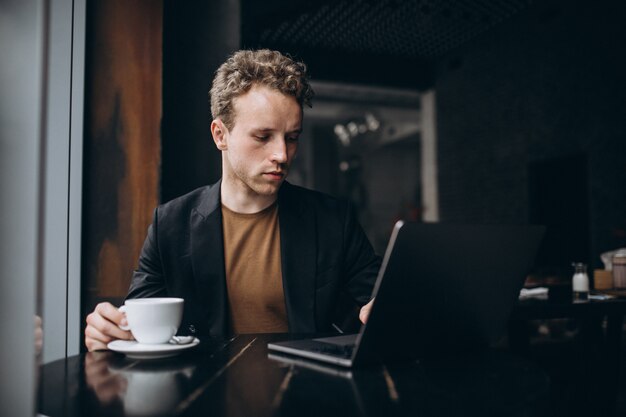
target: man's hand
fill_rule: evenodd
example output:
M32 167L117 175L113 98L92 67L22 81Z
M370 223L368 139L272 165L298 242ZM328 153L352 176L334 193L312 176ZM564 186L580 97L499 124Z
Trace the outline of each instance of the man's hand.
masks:
M360 310L359 317L360 320L364 325L367 321L369 316L374 300L373 298L370 302L363 306Z
M86 317L87 325L85 329L85 345L89 351L107 349L107 344L116 339L133 340L130 331L122 330L119 326L126 326L127 322L124 314L111 304L107 302L98 304L93 312Z

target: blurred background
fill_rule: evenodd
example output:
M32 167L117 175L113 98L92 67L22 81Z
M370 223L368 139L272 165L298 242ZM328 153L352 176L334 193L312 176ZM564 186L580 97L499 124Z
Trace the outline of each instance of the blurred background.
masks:
M83 223L83 287L85 312L91 309L96 298L124 296L154 206L220 178L220 157L211 140L207 91L217 66L238 48L274 48L304 61L308 66L317 96L312 109L306 109L300 152L289 181L352 200L377 251L382 252L394 221L401 218L425 221L492 223L539 223L548 225L548 234L538 260L538 275L556 280L570 278L573 260L600 267L599 253L626 245L626 128L623 122L626 86L622 79L626 69L619 49L626 37L623 27L624 7L621 2L500 0L487 2L479 0L285 1L240 1L190 2L87 2L85 153Z
M272 48L306 62L317 96L311 109L305 108L304 133L289 181L352 200L375 249L382 254L393 223L398 219L466 223L541 223L549 227L537 261L536 276L539 282L562 282L571 279L571 262L579 261L598 269L602 252L626 246L626 89L624 56L626 7L622 1L514 0L285 0L132 1L50 0L1 3L3 50L3 76L2 162L18 161L13 146L23 146L25 166L6 165L2 174L3 212L3 247L16 241L20 224L33 226L27 252L16 247L3 252L3 282L15 275L18 261L33 264L25 292L35 291L34 306L44 323L56 323L53 330L45 326L44 362L79 352L85 315L100 301L122 302L155 206L220 178L220 156L210 139L208 93L214 72L230 53L242 48ZM7 201L28 189L24 200ZM22 108L11 99L25 97ZM11 118L6 109L23 112ZM34 72L19 71L30 63ZM19 76L25 84L12 82Z

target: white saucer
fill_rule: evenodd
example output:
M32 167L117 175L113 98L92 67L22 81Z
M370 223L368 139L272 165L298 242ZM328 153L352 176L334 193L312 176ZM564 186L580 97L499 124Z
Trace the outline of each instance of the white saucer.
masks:
M183 351L195 347L200 343L199 339L195 338L192 342L187 344L172 344L168 343L162 344L142 344L136 341L118 340L109 343L107 346L110 350L117 352L126 354L129 358L140 359L153 359L169 357L177 355Z

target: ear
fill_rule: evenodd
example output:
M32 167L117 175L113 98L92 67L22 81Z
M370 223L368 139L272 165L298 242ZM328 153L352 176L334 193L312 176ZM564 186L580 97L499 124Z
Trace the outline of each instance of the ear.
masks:
M216 146L219 150L223 151L227 150L227 142L226 138L228 134L228 130L224 124L221 119L214 119L211 124L210 128L212 136Z

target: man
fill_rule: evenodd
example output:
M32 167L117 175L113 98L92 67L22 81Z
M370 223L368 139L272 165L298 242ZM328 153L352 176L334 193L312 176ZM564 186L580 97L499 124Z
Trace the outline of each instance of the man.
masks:
M371 303L371 293L380 263L348 204L326 195L291 185L285 179L297 149L303 114L303 104L310 104L313 93L307 80L305 66L275 51L237 51L217 70L210 93L212 114L211 133L216 146L222 153L222 178L217 184L201 188L158 207L155 212L128 294L128 298L170 296L185 298L184 319L178 332L210 337L238 333L282 332L307 333L331 330L340 293L345 292L361 306L360 319L365 322ZM85 341L88 350L105 349L108 342L115 339L132 339L130 333L119 328L126 323L124 316L112 304L102 303L87 318Z

